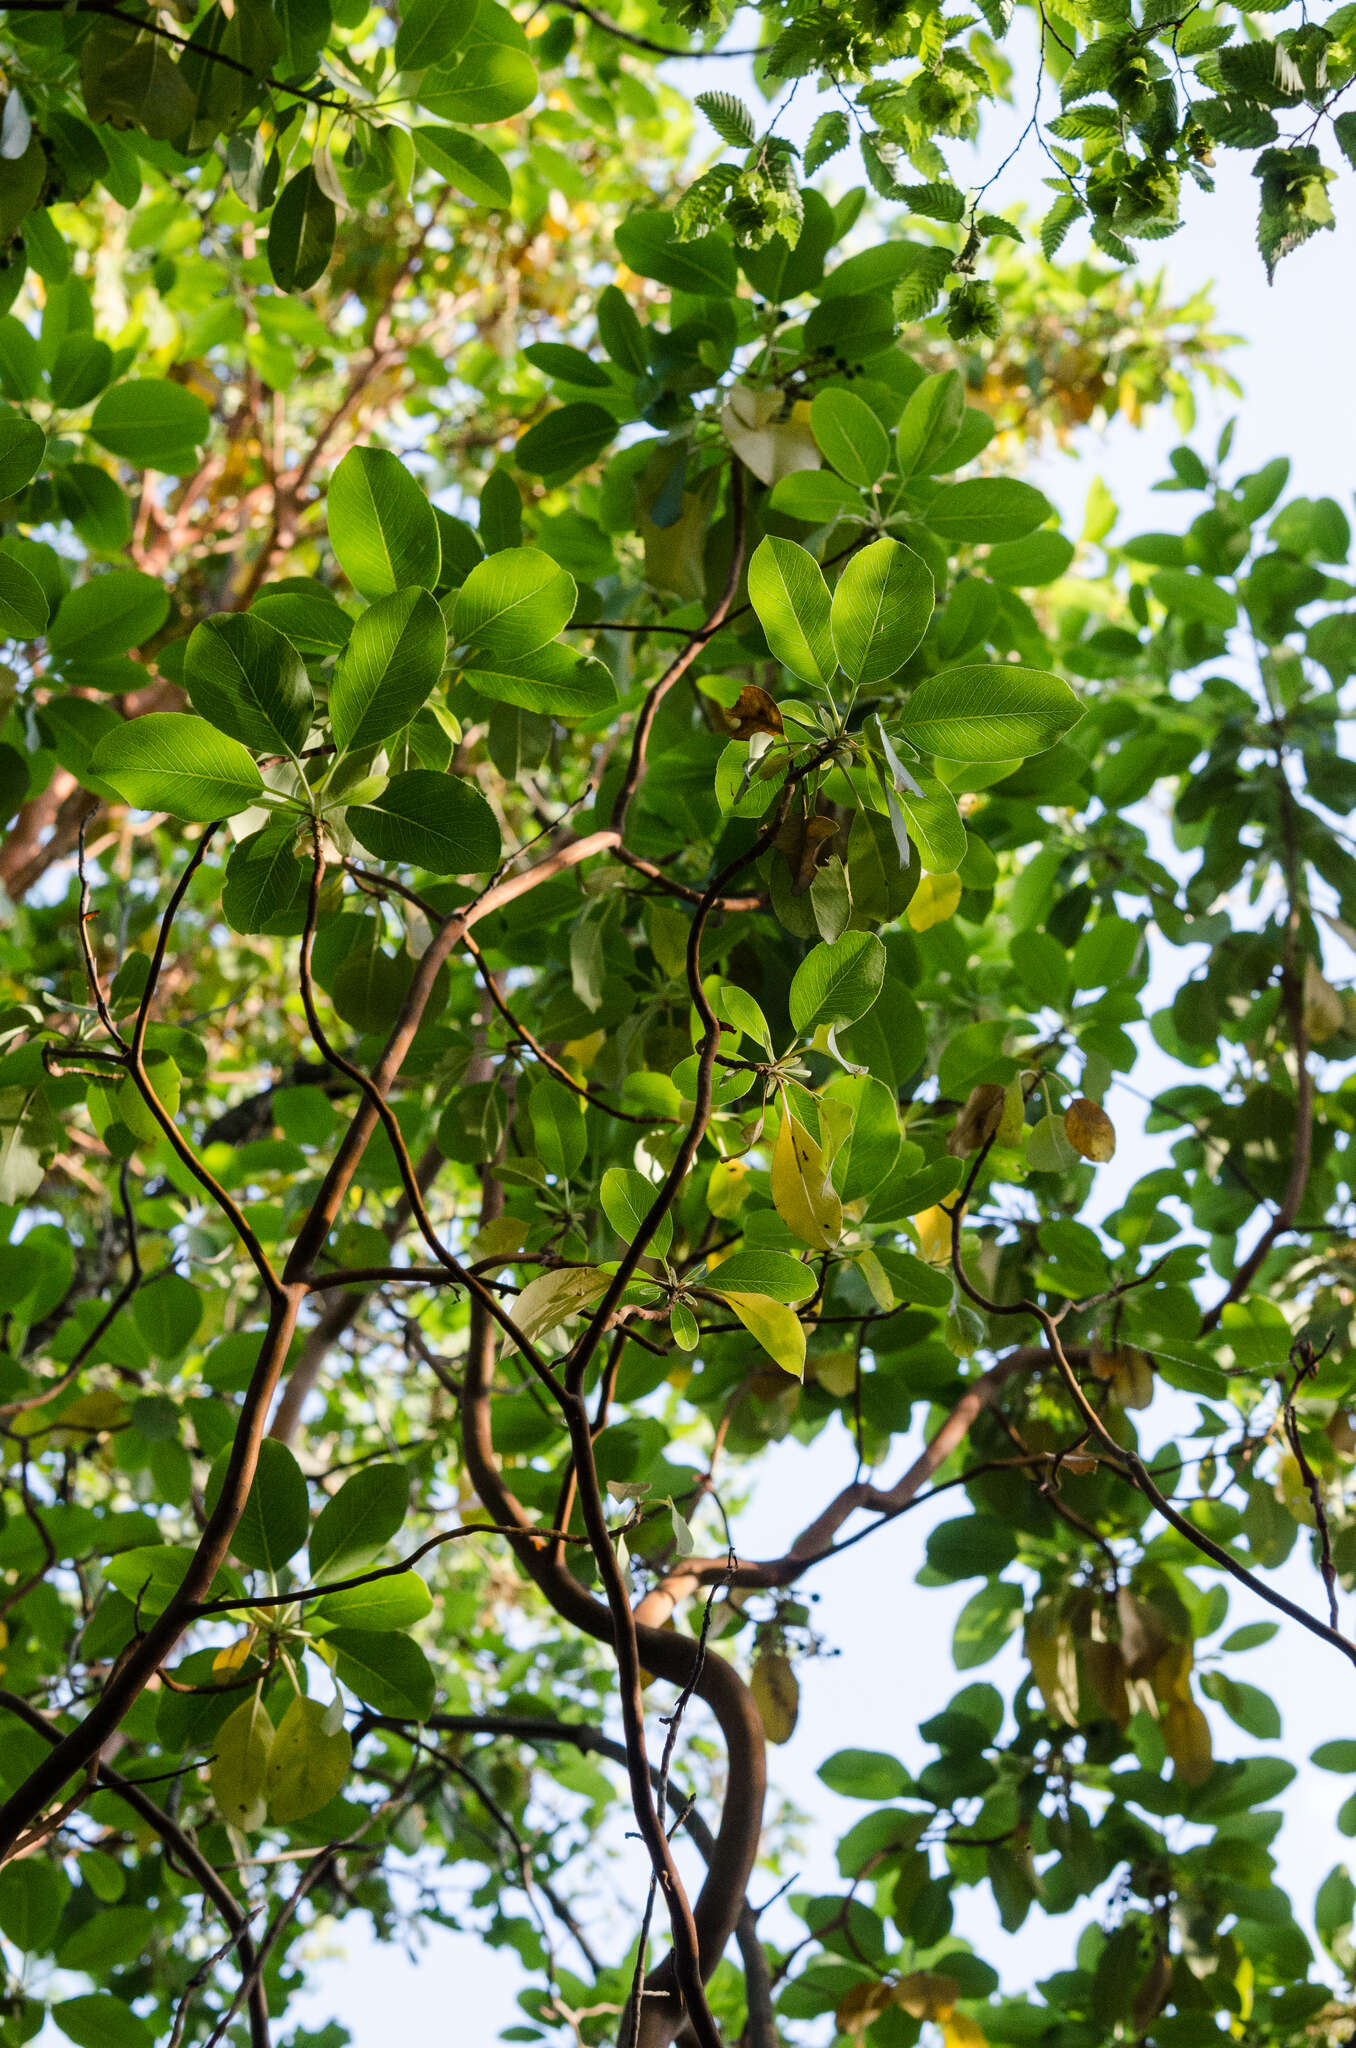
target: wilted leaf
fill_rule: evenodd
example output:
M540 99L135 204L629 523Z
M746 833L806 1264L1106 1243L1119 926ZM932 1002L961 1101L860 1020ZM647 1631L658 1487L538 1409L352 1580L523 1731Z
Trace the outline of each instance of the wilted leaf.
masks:
M1003 1122L1007 1099L1007 1090L1002 1083L982 1083L973 1089L959 1114L955 1125L947 1140L946 1149L951 1156L961 1159L979 1150L998 1133Z
M772 1159L771 1188L774 1205L785 1223L805 1243L817 1249L830 1249L837 1243L842 1231L842 1204L829 1179L829 1167L818 1144L787 1109L783 1112Z
M747 741L755 732L779 735L784 731L782 716L775 701L767 691L756 685L744 685L734 705L726 709L724 714L727 727L733 738Z
M1069 1142L1081 1156L1095 1163L1105 1163L1114 1156L1116 1142L1114 1124L1101 1106L1084 1097L1078 1097L1070 1104L1064 1115L1064 1130Z
M763 1650L755 1659L750 1680L750 1686L768 1741L778 1746L789 1741L797 1722L799 1703L799 1687L794 1671L783 1653Z

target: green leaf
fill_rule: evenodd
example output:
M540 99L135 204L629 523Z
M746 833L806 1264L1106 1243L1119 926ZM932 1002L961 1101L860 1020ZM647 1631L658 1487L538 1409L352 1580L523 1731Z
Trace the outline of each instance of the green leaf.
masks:
M554 640L572 616L577 594L574 579L541 550L514 547L495 552L472 569L455 597L449 626L454 643L472 646L477 652L512 661L533 654Z
M425 70L442 64L450 57L467 35L475 15L474 0L404 0L399 9L399 22L394 45L394 62L398 70Z
M1047 672L1005 665L961 667L923 681L912 692L897 726L912 746L939 757L980 763L1022 759L1050 748L1082 717L1077 698L1066 683Z
M18 561L6 554L0 554L0 638L31 639L38 637L47 626L49 610L47 597L36 577Z
M194 1554L190 1546L174 1544L133 1547L107 1559L102 1567L104 1577L146 1615L159 1615L176 1595ZM224 1568L216 1576L211 1590L213 1597L233 1597L242 1590L237 1573Z
M1163 569L1150 578L1152 591L1171 615L1227 629L1236 623L1237 605L1234 597L1206 575L1191 570Z
M359 843L382 860L420 866L435 874L487 873L498 865L501 851L500 827L490 806L473 782L427 769L414 769L394 778L371 804L348 809L345 820Z
M427 74L420 92L421 104L439 121L475 126L505 121L529 106L537 93L537 75L531 59L523 50L500 43L485 43L472 47L458 61Z
M442 615L433 597L424 589L405 589L379 600L359 617L335 670L330 693L330 711L335 740L340 752L370 748L403 728L427 699L440 678L448 641Z
M672 216L653 209L630 214L617 228L615 237L618 252L631 271L681 291L730 299L737 288L737 271L733 252L728 242L711 233L684 240L678 237Z
M316 1606L315 1613L327 1623L382 1632L410 1628L432 1610L433 1602L425 1581L411 1569L325 1596Z
M694 103L704 114L721 139L733 147L747 150L753 147L756 137L754 117L743 101L730 92L704 92L696 95Z
M91 775L114 788L124 801L143 811L161 810L186 820L205 823L232 816L254 804L265 789L259 771L244 747L195 716L175 713L148 713L126 723L99 742L91 758Z
M1039 529L1022 540L998 544L991 548L984 562L985 573L995 582L1010 587L1039 587L1055 581L1064 575L1073 562L1075 551L1073 543L1065 536L1046 529Z
M941 487L929 502L924 517L930 529L944 539L965 544L1003 542L1021 539L1053 517L1054 509L1047 498L1033 486L1009 477L981 477Z
M0 499L12 497L37 474L42 466L46 450L46 435L38 424L22 414L7 412L0 415Z
M834 591L832 603L832 634L839 661L852 680L860 685L878 684L897 673L916 649L926 631L934 607L933 579L922 559L899 541L883 537L859 552L845 565Z
M184 386L163 378L131 379L113 387L99 401L91 418L90 433L101 445L136 469L152 469L180 475L197 467L198 450L208 437L212 420L204 400Z
M748 566L749 597L763 629L773 656L803 680L826 685L835 672L836 665L830 629L830 598L820 567L806 550L786 539L769 536L761 540Z
M925 377L910 395L896 434L896 461L901 476L927 475L944 466L944 459L958 438L965 412L964 383L959 371L951 370Z
M537 1157L547 1173L559 1179L568 1179L578 1172L587 1150L587 1133L581 1097L550 1075L535 1081L529 1099L529 1111Z
M479 695L532 712L565 720L592 718L616 704L616 688L610 671L596 657L579 654L562 645L549 645L528 656L484 662L474 656L464 679Z
M46 1952L52 1947L65 1901L71 1888L57 1866L42 1856L14 1860L0 1867L0 1933L25 1955Z
M410 1481L404 1467L386 1461L366 1467L349 1478L323 1508L311 1532L308 1556L313 1580L347 1577L370 1562L400 1530L410 1510Z
M217 1806L228 1825L247 1831L261 1826L265 1815L265 1791L269 1758L274 1731L261 1699L253 1694L231 1713L215 1735L214 1754L209 1780Z
M846 112L835 109L817 117L805 149L804 162L806 175L811 176L835 155L848 146L851 136Z
M560 483L597 458L619 430L618 418L600 405L586 401L574 401L554 410L531 426L514 447L514 458L520 467Z
M270 826L240 842L229 854L223 880L221 905L226 924L239 933L259 933L278 929L299 931L303 896L313 863L299 845L296 821Z
M915 796L906 789L898 794L897 801L907 821L910 835L917 846L923 867L931 873L952 873L962 864L967 848L965 827L954 797L946 787L934 778L926 777L921 782L922 796Z
M135 570L109 569L91 577L63 597L48 636L49 647L65 666L76 660L104 660L137 647L159 630L169 615L170 598L167 589L156 579Z
M334 249L338 215L332 198L323 190L313 166L307 165L289 178L276 200L270 220L266 247L269 270L275 284L284 292L304 292L314 287L325 273Z
M912 1789L909 1775L900 1761L887 1753L857 1749L847 1749L834 1753L820 1766L817 1774L828 1789L844 1796L878 1802L900 1798Z
M58 1967L93 1974L131 1962L144 1954L155 1927L155 1916L148 1908L134 1905L117 1905L103 1910L81 1923L63 1940L57 1953Z
M811 1298L815 1291L815 1276L810 1267L785 1252L742 1245L723 1259L702 1278L701 1286L718 1293L752 1293L794 1306Z
M309 1498L306 1480L291 1451L278 1440L267 1437L260 1443L258 1461L242 1513L231 1539L232 1554L247 1567L275 1573L306 1544L310 1527ZM213 1512L222 1490L232 1452L230 1445L217 1458L208 1479L206 1502L209 1513Z
M806 1347L805 1331L792 1308L768 1296L755 1292L730 1291L724 1297L739 1320L780 1368L797 1379L803 1379Z
M1237 1681L1218 1671L1206 1673L1202 1680L1202 1691L1220 1705L1232 1721L1255 1739L1263 1741L1279 1740L1282 1733L1281 1714L1270 1696L1255 1686Z
M792 981L789 999L790 1018L798 1034L806 1038L825 1025L852 1024L867 1012L880 994L885 974L886 952L881 940L872 933L849 932L833 944L817 944L798 967Z
M326 1640L326 1647L335 1654L336 1676L357 1698L380 1713L415 1721L425 1721L433 1707L436 1689L434 1674L423 1652L408 1635L347 1628L336 1630Z
M352 1763L352 1741L344 1728L327 1733L327 1708L320 1701L298 1695L292 1699L276 1729L268 1754L265 1790L271 1821L284 1824L303 1819L326 1805L342 1788Z
M362 595L372 600L415 585L431 590L438 584L441 564L441 545L436 514L418 483L398 456L385 449L354 447L344 457L329 480L327 512L330 541L346 576Z
M991 1580L966 1602L956 1620L952 1642L953 1661L957 1670L969 1670L986 1664L996 1655L1021 1624L1024 1608L1024 1598L1021 1588L1003 1580Z
M1356 1774L1356 1739L1339 1738L1321 1744L1312 1752L1311 1761L1321 1769L1340 1774Z
M779 478L773 487L769 501L773 511L813 524L828 523L845 514L854 514L863 519L867 516L867 508L860 490L832 471L800 470Z
M810 425L817 445L839 474L852 483L867 489L877 483L888 467L890 452L887 432L869 406L852 392L830 388L817 394L810 406Z
M428 165L468 199L478 205L507 208L512 202L512 185L508 168L492 148L459 129L441 126L419 126L411 130L416 152ZM441 0L434 0L435 11L441 11Z
M600 1199L604 1214L618 1236L628 1245L635 1238L658 1193L657 1186L633 1168L611 1167L604 1173L600 1186ZM647 1247L649 1256L663 1257L671 1246L673 1231L672 1215L666 1212L661 1218Z
M155 2036L147 2022L134 2014L123 1999L107 1993L92 1993L58 2002L51 2009L51 2016L62 2033L79 2048L154 2048Z
M304 745L315 715L313 693L302 658L285 635L269 624L246 613L221 613L201 623L189 635L182 679L195 710L219 730L258 753L296 755Z

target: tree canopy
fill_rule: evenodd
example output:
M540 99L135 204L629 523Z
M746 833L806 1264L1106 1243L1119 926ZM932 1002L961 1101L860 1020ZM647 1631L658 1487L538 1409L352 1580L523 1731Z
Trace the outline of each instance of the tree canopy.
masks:
M348 2029L296 2024L301 1946L322 1919L368 1915L382 1937L462 1918L521 1962L519 2041L645 2048L1064 2048L1336 2045L1356 2017L1356 1885L1340 1865L1297 1900L1276 1882L1277 1802L1297 1772L1254 1650L1307 1630L1348 1683L1356 1541L1351 1221L1356 1093L1356 768L1342 754L1356 654L1347 513L1195 432L1195 393L1234 386L1207 292L1179 301L1136 253L1209 198L1216 151L1251 162L1265 268L1332 221L1327 187L1355 144L1356 11L979 0L976 14L880 0L762 9L751 46L713 0L509 8L493 0L242 0L200 7L31 0L0 15L0 889L0 2045L55 2029L77 2048L342 2048ZM904 1767L898 1701L881 1704L879 1746L828 1755L819 1776L853 1805L829 1891L803 1885L775 1803L804 1673L834 1633L815 1569L941 1496L910 1590L968 1588L951 1647L959 1687ZM1075 534L1022 470L1031 446L1170 405L1179 427L1158 530L1133 533L1100 483ZM739 1522L772 1445L822 1446L823 1482L784 1554L750 1555ZM1067 1928L1066 1966L1032 1984L994 1967L970 1913L982 1891L1009 1932L1044 1914ZM986 149L986 109L1012 99L1050 170L1044 217L1023 214ZM765 101L676 91L666 60L735 44ZM800 81L823 109L798 148L785 121ZM619 1883L612 1850L631 1832L650 1879ZM1356 1740L1314 1756L1341 1799Z

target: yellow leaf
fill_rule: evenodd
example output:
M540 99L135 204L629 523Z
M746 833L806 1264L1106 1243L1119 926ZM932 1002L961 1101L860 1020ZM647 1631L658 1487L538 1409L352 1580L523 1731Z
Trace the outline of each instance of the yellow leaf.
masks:
M1190 1698L1173 1700L1162 1715L1161 1728L1165 1746L1174 1766L1175 1775L1192 1785L1200 1785L1210 1774L1214 1765L1209 1724L1199 1706Z
M794 1311L788 1306L761 1294L730 1292L723 1297L739 1319L781 1368L798 1379L803 1378L805 1361L805 1332Z
M934 1205L910 1219L917 1235L922 1256L927 1263L935 1265L948 1264L951 1255L952 1219L949 1213L939 1205Z
M1002 1148L1009 1148L1020 1144L1025 1128L1025 1100L1021 1079L1019 1075L1009 1082L1004 1092L1004 1104L996 1136L996 1144Z
M1070 1104L1064 1115L1064 1131L1069 1142L1082 1157L1096 1163L1105 1163L1114 1156L1116 1144L1115 1126L1103 1108L1086 1097L1079 1097Z
M779 1746L789 1741L797 1722L799 1702L799 1689L795 1674L787 1658L779 1652L763 1652L756 1658L751 1675L750 1686L768 1741Z
M1048 1603L1039 1600L1025 1624L1024 1640L1025 1651L1044 1703L1051 1716L1073 1726L1078 1726L1078 1679L1076 1653L1072 1633Z
M986 2037L977 2021L964 2014L956 2013L941 2019L941 2026L944 2048L986 2048Z
M267 1762L266 1790L271 1819L284 1823L299 1820L317 1811L338 1793L346 1779L352 1758L352 1744L344 1728L326 1733L327 1708L319 1701L298 1696L289 1705L274 1736Z
M218 1808L227 1824L246 1831L262 1826L266 1814L265 1787L274 1730L260 1699L252 1694L223 1724L216 1737L209 1781Z
M950 918L958 907L962 892L962 884L958 874L929 874L923 875L907 910L908 921L915 931L923 931Z
M868 1249L857 1254L853 1262L865 1281L878 1308L888 1314L896 1305L894 1291L887 1274L875 1252Z
M828 1177L828 1165L818 1144L789 1111L784 1109L772 1159L771 1190L775 1207L785 1223L801 1240L815 1249L831 1249L837 1242L842 1230L842 1207Z
M581 1072L587 1072L607 1041L607 1034L601 1029L585 1036L568 1042L562 1047L565 1054Z
M492 1219L482 1227L467 1247L468 1257L475 1262L489 1258L508 1257L520 1250L526 1236L527 1226L523 1220L504 1215Z
M512 1304L513 1318L528 1341L533 1342L598 1299L606 1290L610 1277L592 1267L561 1269L540 1274L525 1286Z
M736 1216L748 1193L748 1166L743 1160L717 1160L708 1179L706 1197L708 1208L713 1216L727 1220Z
M809 1369L813 1380L836 1398L843 1398L851 1393L857 1380L858 1363L855 1353L849 1349L814 1355L809 1361Z
M235 1641L217 1652L213 1660L212 1669L214 1676L229 1676L239 1671L249 1659L255 1639L255 1631L251 1629Z

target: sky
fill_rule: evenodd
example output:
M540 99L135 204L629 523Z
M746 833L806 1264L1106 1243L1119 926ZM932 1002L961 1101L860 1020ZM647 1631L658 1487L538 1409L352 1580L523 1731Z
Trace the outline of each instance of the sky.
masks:
M1356 330L1356 179L1345 173L1333 193L1339 226L1286 259L1270 288L1253 240L1257 190L1245 159L1222 152L1216 195L1189 199L1186 224L1170 242L1142 246L1146 268L1161 264L1181 294L1213 279L1218 328L1247 338L1230 363L1246 390L1242 402L1203 397L1195 444L1208 456L1225 417L1238 415L1235 459L1252 468L1282 452L1293 459L1291 490L1335 496L1350 509L1356 450L1350 337ZM906 1517L816 1575L817 1623L838 1653L801 1667L802 1714L792 1742L771 1756L776 1784L807 1812L804 1866L810 1890L832 1882L832 1842L863 1808L827 1792L814 1775L825 1756L843 1747L887 1748L915 1766L927 1758L914 1729L960 1686L948 1654L954 1617L975 1585L917 1591L912 1582L928 1527L954 1510L945 1504ZM313 2025L335 2015L350 2027L356 2048L389 2048L393 2016L412 2044L443 2039L454 2008L459 2039L488 2043L515 2018L520 1975L514 1959L486 1951L471 1937L437 1931L417 1961L373 1943L356 1915L317 1943L298 2017ZM1350 1851L1331 1819L1348 1783L1302 1765L1319 1741L1351 1733L1350 1674L1329 1649L1285 1623L1279 1637L1238 1664L1237 1674L1274 1692L1285 1719L1281 1752L1301 1764L1277 1853L1303 1919L1322 1876ZM1135 431L1124 424L1081 438L1074 453L1042 455L1029 471L1077 532L1088 487L1100 473L1123 509L1122 534L1171 524L1182 508L1151 493L1180 437L1166 410ZM841 1431L804 1448L788 1443L774 1449L737 1535L740 1550L757 1556L783 1550L805 1519L805 1503L826 1501L851 1474L851 1447ZM1067 1958L1089 1909L1050 1923L1033 1914L1019 1938L1003 1937L980 1892L966 1896L963 1930L1003 1973L1007 1990L1018 1990ZM1044 161L1033 141L1005 173L989 199L1006 212L1019 199L1045 210ZM723 87L754 100L747 64L666 66L669 79L689 94ZM991 120L968 177L978 184L1012 147L1029 108ZM1299 1547L1283 1583L1293 1597L1317 1606L1321 1590ZM801 141L822 104L807 86L790 110L784 130ZM1221 1753L1243 1755L1256 1748L1211 1708ZM1230 1626L1270 1614L1242 1588L1234 1588ZM1015 1650L972 1676L1009 1684L1017 1670ZM1143 1152L1117 1162L1129 1179L1146 1169ZM890 1470L903 1470L910 1454L898 1445ZM962 185L968 174L959 152L952 165Z

